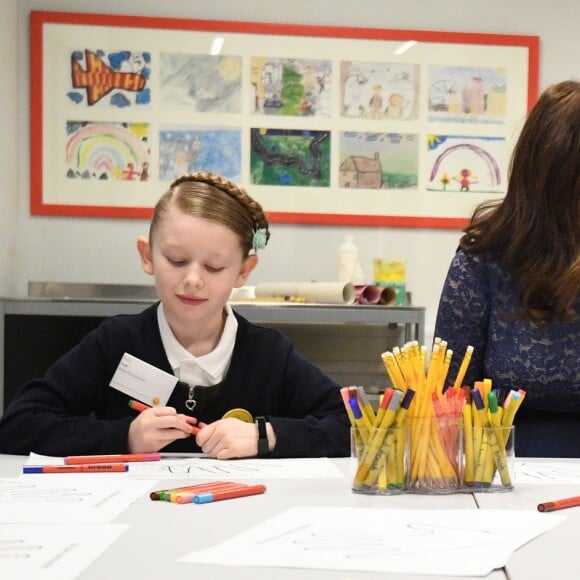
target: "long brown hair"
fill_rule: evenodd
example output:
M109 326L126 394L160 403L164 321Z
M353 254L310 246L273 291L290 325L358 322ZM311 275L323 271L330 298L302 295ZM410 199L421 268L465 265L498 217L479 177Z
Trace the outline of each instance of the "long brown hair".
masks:
M554 318L569 319L575 316L574 306L580 286L580 82L569 80L551 86L543 92L526 120L512 155L507 193L503 200L484 202L477 207L460 241L460 248L472 253L490 252L499 257L515 273L520 288L523 317L539 323L544 323Z
M167 192L160 198L155 207L149 231L149 242L153 244L152 235L163 214L174 205L188 215L199 217L227 227L238 235L244 255L248 255L252 249L257 249L254 240L254 234L259 230L263 233L265 246L270 236L268 221L261 205L256 201L241 187L219 175L205 172L197 172L184 175L174 181Z

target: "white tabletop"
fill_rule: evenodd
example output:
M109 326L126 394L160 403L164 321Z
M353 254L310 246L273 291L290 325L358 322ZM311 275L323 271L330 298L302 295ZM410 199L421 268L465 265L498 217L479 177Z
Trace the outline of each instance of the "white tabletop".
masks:
M580 507L557 511L557 514L566 516L565 521L521 548L512 555L506 567L507 577L516 580L546 580L551 578L561 580L576 580L580 575L580 549L579 545L580 527ZM485 494L476 494L475 498L480 509L536 509L539 503L580 495L579 486L564 484L521 484L516 486L511 493Z
M241 500L217 502L194 510L152 501L146 494L122 512L113 523L130 524L130 529L78 576L80 580L99 580L116 577L110 574L124 562L130 565L130 576L140 578L167 578L176 579L197 577L218 580L235 578L243 580L290 580L307 578L314 580L384 580L401 576L363 572L345 572L280 568L239 567L233 571L232 567L181 563L177 561L194 550L215 545L294 506L312 507L361 507L385 510L395 508L428 509L444 510L485 508L534 509L538 502L575 495L573 485L523 485L508 493L473 494L457 494L437 496L410 494L394 496L370 496L352 493L350 487L350 459L336 459L336 464L344 474L345 478L325 479L272 479L267 482L267 491L258 502ZM565 510L569 516L564 523L537 538L512 555L506 570L496 570L486 577L491 580L529 580L535 578L577 578L580 555L577 545L580 516L580 509ZM27 457L0 455L0 477L17 476ZM153 484L154 490L189 485L192 481L174 479ZM404 580L431 579L436 578L406 575Z

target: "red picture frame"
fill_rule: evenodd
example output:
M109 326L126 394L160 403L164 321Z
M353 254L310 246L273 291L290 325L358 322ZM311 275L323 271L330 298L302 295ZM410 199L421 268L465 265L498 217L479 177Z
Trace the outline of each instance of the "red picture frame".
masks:
M371 49L411 40L439 47L452 53L455 48L463 50L466 45L481 52L474 61L479 66L488 66L484 50L490 49L489 66L503 66L502 56L523 63L524 72L518 71L517 83L510 78L508 82L521 87L513 121L522 118L538 98L539 37L534 36L346 27L242 22L38 11L32 11L30 16L31 30L30 42L31 64L30 106L31 119L30 140L30 210L33 215L148 219L151 215L154 196L160 196L166 184L158 184L145 203L111 203L97 195L87 195L78 203L72 193L61 198L54 194L70 186L60 166L58 147L52 145L54 133L60 133L61 127L48 124L54 113L58 112L64 93L61 87L54 88L49 80L57 48L48 56L50 37L60 36L61 28L78 39L78 47L84 46L88 30L101 32L105 43L114 32L123 29L139 34L148 42L152 32L180 34L178 43L183 41L183 33L190 35L213 33L236 36L242 44L247 37L248 43L274 36L290 47L296 42L327 40L359 41L370 48L369 55L376 52ZM272 223L427 228L461 228L467 223L469 215L465 210L436 212L407 207L397 208L397 202L393 202L396 212L381 206L376 211L372 200L366 205L374 210L353 211L341 207L342 202L322 208L308 202L302 189L296 195L296 200L285 207L273 206L260 197L260 191L273 189L241 180L261 200ZM331 131L353 130L353 121L337 115L328 121ZM426 134L431 132L428 121L418 117L414 125ZM333 176L328 190L337 190L336 199L342 198ZM507 122L500 130L507 134L514 130ZM343 194L361 196L365 191L347 192ZM419 59L418 64L422 67L433 66ZM414 204L407 197L407 203L420 209L421 203ZM243 109L240 116L247 120L249 114ZM317 126L325 125L323 120L315 119ZM508 74L515 74L518 67L512 67ZM85 191L87 183L78 182ZM263 117L251 123L265 122ZM362 61L369 60L363 52ZM384 132L393 130L385 125ZM140 199L136 192L132 199ZM278 192L276 200L283 198Z

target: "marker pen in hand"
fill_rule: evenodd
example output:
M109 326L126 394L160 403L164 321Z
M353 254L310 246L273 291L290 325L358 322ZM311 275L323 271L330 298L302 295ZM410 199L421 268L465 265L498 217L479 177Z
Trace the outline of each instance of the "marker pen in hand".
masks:
M130 399L128 403L131 408L139 412L142 412L148 409L153 408L139 401L134 400ZM192 435L197 435L201 429L199 427L192 425ZM189 424L190 419L194 421L196 419L186 416L186 420Z

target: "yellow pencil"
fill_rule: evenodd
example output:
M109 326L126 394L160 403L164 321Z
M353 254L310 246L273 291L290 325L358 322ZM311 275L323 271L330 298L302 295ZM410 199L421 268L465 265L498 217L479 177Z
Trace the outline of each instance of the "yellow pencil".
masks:
M393 353L388 351L381 354L381 358L391 381L394 387L402 391L406 391L407 385L403 374L399 366Z
M462 411L464 431L465 457L465 471L464 480L467 486L472 486L474 479L474 450L473 427L472 420L471 403L466 401Z
M454 388L457 389L461 387L474 350L474 346L468 345L462 361L454 384Z

